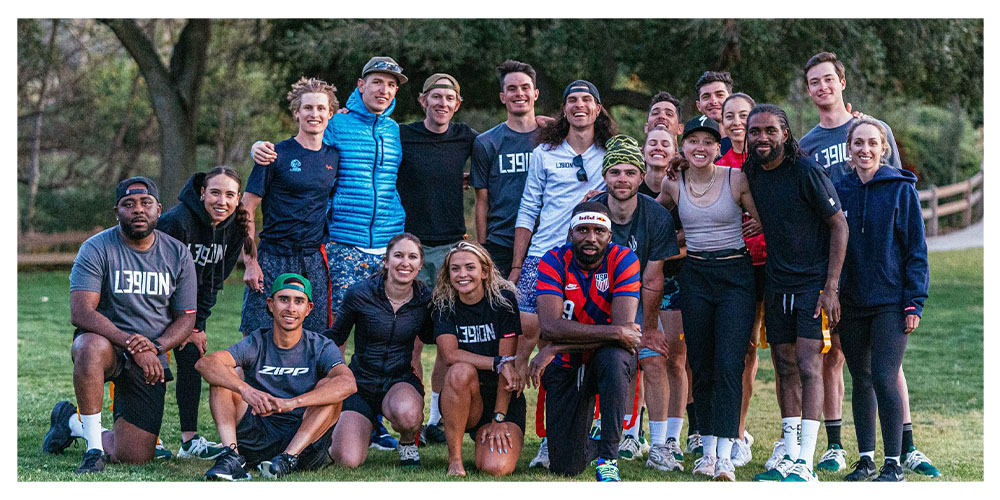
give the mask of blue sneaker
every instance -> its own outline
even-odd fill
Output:
[[[372,448],[384,451],[391,451],[396,450],[399,441],[391,435],[379,418],[379,426],[372,431],[370,439],[370,448]]]
[[[596,480],[599,482],[621,482],[619,471],[617,464],[617,460],[599,458],[596,463]]]

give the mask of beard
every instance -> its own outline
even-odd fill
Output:
[[[758,153],[756,147],[757,143],[752,143],[748,145],[750,150],[749,152],[752,159],[760,164],[768,164],[779,158],[779,157],[784,151],[784,145],[783,143],[772,146],[770,152],[763,156]]]
[[[126,237],[132,240],[140,240],[152,234],[156,227],[158,220],[148,220],[147,227],[145,230],[139,231],[134,230],[131,225],[119,220],[119,224]]]
[[[604,257],[607,251],[607,247],[593,255],[590,255],[583,252],[583,247],[574,243],[572,244],[574,258],[584,267],[589,268],[594,266],[600,262]],[[593,247],[586,245],[588,249]]]

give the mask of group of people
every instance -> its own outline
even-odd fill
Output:
[[[848,109],[844,65],[830,52],[809,58],[803,76],[821,122],[797,142],[782,109],[734,91],[729,73],[706,71],[694,86],[698,116],[682,121],[680,100],[662,90],[652,98],[642,142],[619,132],[595,85],[582,79],[566,85],[558,117],[535,116],[536,72],[529,64],[508,59],[496,69],[507,120],[481,134],[452,118],[463,102],[458,79],[443,72],[427,77],[418,96],[426,118],[400,127],[391,117],[398,88],[409,81],[395,59],[375,56],[365,66],[343,110],[330,84],[311,77],[294,83],[287,96],[298,133],[277,144],[259,141],[250,150],[256,164],[246,183],[228,166],[193,175],[172,210],[162,214],[157,185],[145,176],[122,180],[115,189],[117,225],[85,241],[70,273],[75,405],[63,400],[54,406],[42,450],[60,454],[78,437],[87,441],[79,473],[101,472],[108,463],[142,463],[171,454],[158,440],[173,349],[182,441],[177,456],[215,460],[205,479],[247,480],[254,469],[267,478],[325,466],[360,467],[372,448],[397,449],[402,467],[420,465],[419,444],[446,443],[449,475],[466,475],[461,445],[467,432],[475,443],[475,468],[490,475],[511,474],[523,449],[526,427],[525,388],[537,388],[536,433],[543,441],[531,464],[573,477],[592,464],[598,481],[620,481],[618,462],[648,456],[646,466],[667,472],[684,471],[684,454],[695,455],[693,474],[730,482],[752,456],[746,422],[757,366],[757,347],[771,345],[783,435],[756,481],[816,481],[816,470],[848,470],[840,435],[844,360],[852,374],[854,419],[860,456],[844,480],[902,481],[904,469],[935,477],[939,472],[914,445],[902,361],[908,334],[918,327],[928,285],[926,242],[914,175],[902,169],[889,125]],[[240,253],[246,266],[240,342],[208,355],[205,322]],[[197,426],[202,377],[210,385],[209,404],[220,442],[201,437]],[[429,420],[424,424],[425,387],[420,355],[426,344],[436,344]],[[475,188],[475,239],[466,236],[462,189]],[[113,428],[102,427],[103,385],[113,382]],[[881,422],[885,463],[875,468],[875,414]],[[826,424],[828,448],[814,461],[820,423]],[[353,331],[353,353],[347,365],[343,355]],[[264,216],[259,235],[254,222],[258,206]],[[641,430],[648,410],[649,439]]]

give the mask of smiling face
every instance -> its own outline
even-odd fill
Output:
[[[620,201],[625,201],[635,197],[638,192],[639,187],[643,181],[644,175],[637,166],[630,164],[620,164],[611,166],[605,173],[604,178],[609,194],[616,199]]]
[[[142,194],[133,194],[123,197],[116,206],[116,214],[121,228],[127,238],[136,241],[141,240],[151,234],[156,226],[161,208],[159,202],[151,194],[146,193]],[[127,190],[140,189],[148,189],[145,184],[138,182],[129,185]]]
[[[358,80],[357,86],[362,95],[362,100],[368,110],[376,114],[380,114],[386,110],[390,105],[396,94],[398,89],[398,83],[395,77],[390,73],[373,72],[363,78]]]
[[[683,139],[682,148],[685,157],[690,165],[696,168],[701,168],[709,166],[713,164],[720,151],[720,144],[711,133],[702,131],[691,132],[687,137]]]
[[[411,284],[422,266],[423,260],[421,255],[420,248],[415,242],[409,239],[401,239],[387,250],[385,264],[388,279],[398,285]]]
[[[425,112],[425,118],[439,127],[447,127],[461,103],[459,96],[453,89],[435,88],[419,96],[418,100]],[[451,85],[452,83],[448,78],[441,78],[434,83],[439,84]]]
[[[646,140],[643,146],[643,154],[645,162],[649,168],[654,168],[661,169],[666,167],[670,159],[677,154],[675,143],[675,136],[670,132],[664,129],[656,129],[648,133]]]
[[[292,114],[297,123],[300,131],[312,135],[322,135],[327,127],[328,122],[333,115],[333,111],[330,106],[328,94],[323,93],[305,93],[301,97],[299,109]]]
[[[300,328],[305,319],[313,308],[313,304],[308,298],[304,292],[290,289],[282,289],[267,299],[267,306],[273,317],[275,328],[279,328],[287,332],[294,331]]]
[[[784,144],[788,137],[789,131],[783,127],[780,118],[772,113],[760,112],[749,118],[747,137],[750,155],[758,162],[765,165],[775,165],[783,158]]]
[[[725,83],[720,81],[715,81],[703,85],[699,90],[696,107],[701,113],[718,122],[722,122],[722,105],[730,93]]]
[[[535,102],[538,98],[539,92],[534,86],[531,78],[528,74],[521,72],[513,72],[505,75],[504,77],[500,99],[505,106],[509,115],[518,116],[523,116],[534,111]]]
[[[586,269],[590,269],[598,266],[605,254],[612,235],[610,230],[603,226],[598,224],[580,224],[570,229],[570,238],[572,245],[574,257],[581,266]]]
[[[889,149],[889,145],[884,141],[881,133],[875,126],[868,124],[864,124],[856,127],[853,132],[848,146],[851,157],[851,164],[856,168],[866,171],[872,171],[880,166],[882,157],[886,154]]]
[[[593,126],[600,112],[601,105],[597,103],[593,95],[586,92],[573,92],[567,96],[563,109],[563,111],[571,127],[577,129],[584,129]]]
[[[724,106],[723,113],[722,128],[726,135],[735,143],[741,144],[745,141],[746,135],[746,120],[748,115],[751,110],[751,105],[746,99],[735,97]]]
[[[837,75],[835,65],[831,62],[823,62],[810,68],[806,74],[807,88],[809,95],[817,107],[824,109],[844,106],[842,93],[846,87],[846,79],[841,78]]]
[[[644,132],[648,133],[652,130],[659,128],[665,129],[673,133],[677,133],[680,129],[678,111],[673,103],[666,101],[661,101],[654,104],[649,111],[646,124],[644,126]]]
[[[477,256],[467,251],[458,251],[451,255],[448,266],[449,281],[463,302],[474,303],[481,299],[484,293],[484,278],[482,265]]]
[[[226,175],[218,174],[208,179],[205,184],[201,189],[202,200],[206,211],[213,222],[213,226],[225,220],[235,212],[239,199],[239,185],[237,181]]]

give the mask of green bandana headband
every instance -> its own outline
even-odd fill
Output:
[[[605,175],[608,169],[615,165],[622,164],[628,164],[635,165],[644,174],[647,169],[642,154],[637,141],[628,135],[620,134],[612,137],[606,142],[605,147],[606,151],[603,159],[602,170],[602,176]]]

